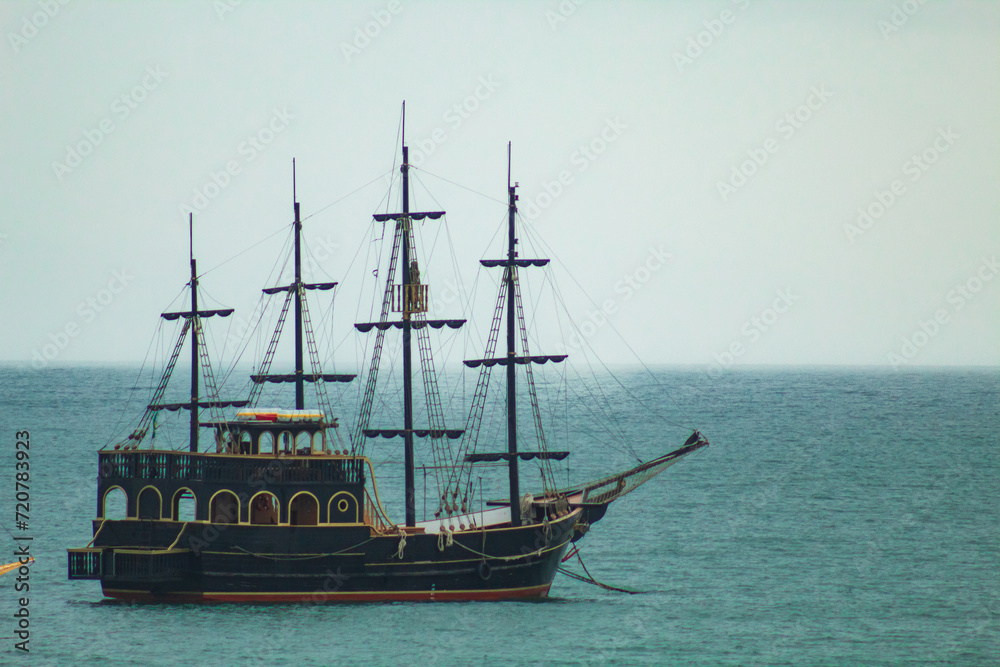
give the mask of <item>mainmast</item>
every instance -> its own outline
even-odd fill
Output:
[[[403,115],[401,180],[402,184],[402,212],[373,215],[375,222],[395,221],[392,253],[389,264],[382,310],[378,322],[356,323],[355,327],[364,334],[377,328],[378,333],[359,420],[360,431],[365,437],[404,438],[405,526],[414,527],[416,521],[414,437],[447,438],[460,438],[464,430],[443,428],[443,417],[425,429],[415,429],[413,422],[412,331],[416,330],[423,335],[428,327],[435,329],[461,327],[466,320],[428,320],[424,314],[428,311],[428,286],[420,282],[419,272],[411,245],[413,220],[435,220],[445,215],[444,211],[410,211],[408,147],[405,142],[405,101]],[[403,428],[369,428],[368,423],[375,390],[375,378],[379,365],[382,346],[381,334],[391,328],[402,329],[403,357],[403,397],[404,403]],[[421,353],[424,370],[433,373],[430,363],[428,342],[427,358]],[[402,262],[401,284],[395,284],[396,261]],[[390,307],[392,312],[401,313],[400,321],[389,321]]]
[[[415,485],[413,439],[412,372],[411,337],[411,308],[404,307],[402,315],[403,363],[404,406],[404,457],[405,479],[405,518],[407,526],[415,526],[416,520]],[[409,215],[409,177],[408,148],[405,144],[405,129],[403,135],[401,175],[402,173],[402,216],[401,220],[403,236],[402,245],[402,283],[406,292],[411,283],[409,248],[410,222]],[[405,107],[404,105],[403,126],[405,128]]]
[[[506,366],[508,423],[509,483],[510,505],[512,525],[517,526],[521,524],[517,449],[516,414],[516,380],[514,359],[516,355],[515,322],[514,273],[516,253],[515,223],[517,194],[515,186],[511,186],[510,179],[511,145],[509,141],[508,149],[508,248],[507,267],[505,271],[505,278],[507,293],[506,333],[508,362]]]

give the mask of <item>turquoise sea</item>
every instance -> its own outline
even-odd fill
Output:
[[[592,665],[1000,665],[1000,371],[993,369],[738,369],[711,378],[702,368],[624,370],[607,392],[625,435],[648,457],[680,445],[686,435],[633,415],[630,396],[672,415],[678,405],[712,443],[614,505],[581,543],[584,560],[597,580],[642,592],[634,595],[608,591],[558,575],[548,600],[540,602],[313,605],[129,605],[103,602],[98,582],[66,580],[66,548],[86,545],[95,511],[96,450],[107,441],[137,369],[114,367],[21,368],[0,366],[0,523],[16,533],[32,535],[29,603],[30,653],[15,651],[16,574],[0,575],[0,664],[230,665],[549,664]],[[567,475],[577,482],[632,465],[622,451],[586,440],[574,450]],[[24,532],[14,527],[15,433],[31,432],[30,527]],[[0,531],[1,564],[14,560],[12,538]]]

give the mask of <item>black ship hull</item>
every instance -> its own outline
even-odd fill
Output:
[[[92,548],[70,552],[71,578],[100,579],[105,597],[126,601],[154,602],[316,602],[491,600],[546,597],[581,513],[578,509],[550,522],[443,533],[410,532],[403,537],[402,533],[376,534],[367,526],[274,526],[194,524],[127,520],[94,523],[99,536]]]

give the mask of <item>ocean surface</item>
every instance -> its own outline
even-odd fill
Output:
[[[66,548],[87,544],[95,506],[97,450],[107,442],[136,378],[136,369],[73,367],[39,370],[0,366],[0,523],[15,534],[33,536],[30,576],[30,653],[15,651],[16,574],[0,575],[0,664],[231,665],[337,665],[341,664],[800,665],[1000,664],[1000,370],[741,369],[710,376],[702,369],[622,370],[619,384],[601,381],[623,442],[600,445],[601,437],[581,438],[561,475],[578,482],[634,465],[629,447],[646,459],[681,445],[688,432],[660,425],[655,414],[700,430],[712,443],[616,503],[580,544],[584,562],[598,580],[639,594],[608,591],[558,575],[546,602],[311,605],[132,605],[103,602],[98,582],[66,580]],[[14,527],[15,433],[30,431],[30,524],[25,532]],[[0,530],[1,564],[14,560],[14,539]],[[560,428],[573,436],[574,413],[568,411]],[[402,508],[390,501],[388,509],[398,521]]]

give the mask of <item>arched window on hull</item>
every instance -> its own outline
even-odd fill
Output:
[[[175,493],[172,502],[172,517],[174,521],[192,521],[196,520],[196,515],[197,503],[195,495],[189,489],[183,488]]]
[[[102,515],[104,519],[115,520],[123,520],[127,518],[127,511],[128,501],[126,493],[119,487],[114,487],[106,492],[103,499]]]
[[[263,492],[256,495],[251,499],[250,508],[250,523],[257,525],[277,525],[278,521],[278,502],[276,497],[272,494]]]
[[[138,518],[148,520],[158,520],[162,518],[162,498],[158,490],[152,487],[145,487],[140,493],[138,499]]]
[[[318,502],[311,494],[305,493],[300,493],[293,498],[289,505],[289,523],[292,525],[318,525]]]
[[[238,523],[239,519],[239,502],[237,496],[231,492],[227,491],[221,491],[212,498],[210,505],[210,511],[209,515],[211,523],[222,523],[227,524]]]

